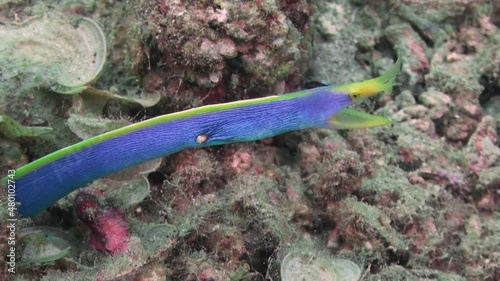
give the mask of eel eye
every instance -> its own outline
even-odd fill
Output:
[[[359,94],[355,93],[352,93],[350,94],[351,98],[355,100],[359,98]]]

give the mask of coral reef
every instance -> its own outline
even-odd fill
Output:
[[[16,128],[51,127],[54,131],[41,135],[0,137],[0,169],[14,169],[49,152],[123,124],[199,105],[292,91],[309,84],[342,84],[379,75],[399,56],[405,61],[394,93],[354,106],[392,119],[392,124],[382,128],[353,131],[333,131],[322,129],[292,132],[262,141],[183,151],[128,172],[98,181],[79,194],[72,194],[34,219],[19,219],[20,227],[51,227],[85,235],[74,235],[82,249],[71,249],[72,261],[66,260],[64,248],[50,260],[36,260],[30,250],[21,259],[38,261],[32,269],[20,268],[25,279],[133,280],[278,280],[282,277],[290,278],[290,272],[280,270],[290,262],[304,274],[311,270],[316,274],[332,266],[322,266],[323,259],[342,261],[361,269],[361,280],[500,280],[500,207],[500,141],[497,133],[500,127],[500,5],[495,1],[478,0],[382,1],[337,0],[329,1],[285,0],[237,1],[145,0],[138,3],[103,1],[51,1],[9,1],[0,4],[0,21],[19,22],[46,9],[55,9],[69,16],[86,16],[101,24],[109,47],[106,65],[91,91],[69,99],[40,86],[21,85],[19,81],[0,72],[0,116],[9,116]],[[0,218],[8,216],[2,208]]]
[[[264,93],[276,91],[281,86],[283,91],[295,88],[300,81],[295,78],[300,75],[307,53],[307,41],[303,40],[303,35],[307,35],[311,6],[306,0],[296,1],[156,1],[152,0],[143,2],[140,12],[143,24],[144,51],[147,55],[147,62],[143,62],[148,72],[144,82],[146,86],[158,89],[171,100],[179,99],[185,103],[195,98],[211,103],[243,97],[260,96]]]

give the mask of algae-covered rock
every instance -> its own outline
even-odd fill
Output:
[[[445,115],[449,113],[450,109],[450,105],[452,101],[451,97],[443,93],[432,88],[430,88],[419,96],[419,101],[424,105],[430,108],[429,112],[427,113],[431,119],[435,120],[441,118]]]
[[[490,116],[485,116],[475,129],[468,142],[466,148],[468,155],[468,171],[479,174],[482,170],[493,166],[497,166],[500,158],[500,147],[496,145],[498,138],[494,119]]]
[[[426,44],[424,40],[418,36],[418,33],[412,28],[410,24],[402,23],[404,24],[397,24],[386,27],[383,33],[389,42],[393,45],[399,56],[405,59],[403,70],[409,78],[408,84],[413,85],[423,82],[424,75],[429,71],[429,63],[426,54]]]
[[[0,26],[0,66],[2,70],[1,79],[10,79],[15,76],[21,79],[23,84],[28,88],[40,86],[49,87],[54,91],[65,94],[76,94],[85,89],[87,85],[96,79],[102,69],[106,59],[106,43],[104,35],[98,24],[89,18],[72,19],[62,14],[50,12],[40,16],[33,17],[19,24],[15,23],[5,23]]]
[[[267,92],[272,93],[287,86],[285,83],[290,82],[290,87],[296,87],[299,81],[295,76],[304,68],[308,45],[306,41],[309,19],[312,11],[310,1],[297,1],[292,4],[286,1],[162,1],[151,0],[142,2],[139,8],[139,14],[142,18],[141,36],[150,50],[159,56],[153,64],[149,64],[152,60],[147,52],[143,52],[143,65],[148,67],[149,78],[157,77],[161,79],[146,79],[145,82],[160,80],[165,96],[182,101],[188,104],[192,98],[190,92],[194,89],[194,96],[207,101],[217,101],[241,96],[241,90],[253,94],[263,95]]]
[[[496,167],[492,167],[482,170],[478,176],[478,188],[489,188],[493,191],[498,190],[500,187],[500,166],[494,166]]]
[[[341,232],[348,243],[354,246],[364,246],[369,245],[375,247],[386,247],[383,245],[391,245],[392,250],[397,251],[407,251],[408,243],[391,227],[391,218],[379,209],[362,202],[357,201],[352,198],[346,198],[338,204],[335,216]]]
[[[380,280],[393,281],[405,280],[410,281],[419,281],[423,280],[436,281],[464,281],[467,279],[463,277],[455,274],[446,273],[435,270],[418,269],[410,270],[398,265],[393,265],[386,267],[380,272],[376,274],[371,275],[367,280],[371,280],[376,281]]]
[[[405,176],[404,171],[396,167],[392,166],[380,171],[373,178],[364,180],[360,190],[364,194],[365,198],[376,204],[386,212],[393,219],[402,223],[406,223],[411,218],[422,217],[426,217],[432,214],[432,208],[426,204],[437,194],[431,189],[417,188],[413,187],[409,181]]]

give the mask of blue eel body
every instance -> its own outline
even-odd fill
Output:
[[[310,94],[291,99],[275,101],[268,103],[255,104],[182,118],[144,128],[94,144],[46,164],[16,179],[16,201],[22,204],[18,207],[18,214],[27,217],[35,215],[72,191],[89,183],[94,180],[144,162],[171,154],[188,148],[212,146],[236,142],[252,141],[267,138],[290,131],[318,127],[329,127],[328,119],[351,103],[351,98],[344,93],[332,92],[332,87],[322,87],[309,90]],[[206,141],[200,142],[196,139],[201,135],[206,136]]]

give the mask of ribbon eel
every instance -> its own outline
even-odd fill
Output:
[[[399,58],[394,65],[380,77],[364,81],[338,86],[325,86],[282,95],[205,106],[156,117],[90,138],[47,155],[16,170],[15,175],[16,190],[15,195],[19,215],[27,217],[34,216],[71,192],[97,179],[153,159],[165,156],[185,149],[259,140],[291,131],[309,128],[353,129],[380,126],[390,123],[387,118],[345,108],[354,102],[374,95],[380,92],[390,93],[397,75],[402,65]],[[6,177],[1,180],[5,185],[10,178]]]

